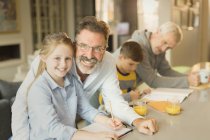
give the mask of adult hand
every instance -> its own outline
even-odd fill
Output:
[[[144,134],[151,135],[155,134],[154,133],[158,131],[158,127],[155,119],[146,119],[141,118],[137,119],[133,121],[133,125],[137,128],[138,131]]]
[[[200,77],[198,72],[191,72],[188,76],[188,81],[190,86],[198,86],[200,83]]]
[[[123,126],[122,122],[118,119],[116,118],[109,118],[107,122],[107,123],[112,129],[116,130],[122,128]]]
[[[112,116],[114,118],[110,118],[106,116],[102,115],[97,115],[94,120],[94,122],[100,123],[107,126],[112,128],[115,129],[119,129],[123,126],[122,122],[118,119],[116,117]]]

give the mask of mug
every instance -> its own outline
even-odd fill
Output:
[[[209,71],[205,69],[202,69],[199,71],[200,81],[202,84],[205,84],[209,82],[210,71]]]

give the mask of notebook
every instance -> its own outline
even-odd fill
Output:
[[[128,127],[124,127],[118,130],[114,130],[111,128],[107,126],[97,123],[93,123],[81,129],[82,130],[92,132],[112,132],[116,134],[119,138],[132,131],[132,128]]]
[[[142,100],[151,101],[164,101],[175,100],[179,102],[180,103],[182,103],[186,97],[187,97],[194,91],[191,89],[185,89],[169,88],[157,88],[153,90],[152,89],[151,94],[145,95]]]

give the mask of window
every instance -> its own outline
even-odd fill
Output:
[[[138,6],[138,29],[142,30],[143,29],[149,29],[147,30],[151,31],[155,30],[158,26],[159,22],[158,23],[159,19],[159,15],[158,17],[159,13],[158,14],[159,6],[159,1],[157,0],[138,0],[137,4]]]
[[[66,0],[31,0],[32,23],[33,31],[33,41],[35,48],[33,49],[39,49],[42,41],[45,36],[50,33],[59,32],[63,32],[67,31],[66,20],[65,22],[66,16],[66,9],[65,4],[66,6]]]

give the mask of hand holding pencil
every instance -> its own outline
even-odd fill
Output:
[[[112,128],[116,130],[122,128],[123,126],[122,122],[118,119],[113,117],[115,116],[113,114],[111,101],[109,101],[110,107],[111,118],[108,120],[108,123]]]

